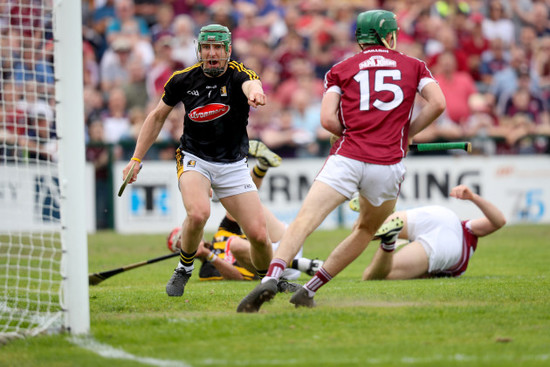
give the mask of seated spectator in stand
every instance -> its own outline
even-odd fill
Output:
[[[517,43],[519,45],[524,49],[526,54],[526,59],[530,65],[533,61],[533,56],[536,51],[537,43],[537,36],[534,27],[528,25],[520,27],[519,40]]]
[[[55,80],[53,67],[50,63],[46,62],[42,54],[44,45],[40,40],[35,39],[33,40],[27,40],[22,43],[21,47],[16,49],[13,64],[13,79],[18,83],[23,83],[27,81],[36,81],[36,83],[53,85]]]
[[[128,111],[126,107],[126,99],[124,91],[120,88],[115,88],[110,91],[107,108],[102,114],[101,118],[104,124],[105,140],[108,143],[118,143],[121,137],[128,133],[130,126],[130,122],[128,116]]]
[[[471,76],[466,72],[461,72],[456,69],[456,63],[454,55],[448,51],[439,56],[438,61],[438,72],[434,75],[439,85],[445,96],[447,103],[446,113],[450,120],[459,125],[466,121],[470,114],[468,103],[469,96],[477,92],[475,84]]]
[[[147,92],[150,100],[158,100],[162,95],[164,90],[164,86],[175,70],[183,69],[183,65],[177,62],[172,59],[172,37],[167,35],[157,40],[154,45],[155,53],[155,57],[150,69],[147,71],[146,80]]]
[[[150,28],[152,39],[153,44],[160,38],[167,35],[174,36],[174,11],[172,6],[168,4],[162,4],[158,6],[154,24]]]
[[[165,2],[162,0],[133,0],[135,9],[135,15],[140,17],[144,19],[149,29],[155,24],[159,10],[160,6],[164,5],[168,5],[171,11],[173,9],[172,5],[168,4],[162,4]]]
[[[133,0],[115,0],[115,17],[109,24],[106,30],[106,35],[108,43],[112,43],[123,31],[124,26],[126,26],[131,23],[136,23],[137,25],[139,37],[146,41],[150,41],[150,34],[148,25],[144,19],[135,15],[135,5]]]
[[[272,151],[283,158],[294,158],[298,157],[298,151],[302,144],[306,144],[311,142],[311,136],[309,132],[295,127],[293,123],[293,113],[288,109],[283,109],[278,112],[270,124],[262,130],[259,137]]]
[[[311,91],[303,88],[299,88],[292,93],[290,105],[290,111],[292,115],[292,122],[294,129],[303,131],[298,151],[297,152],[299,157],[312,157],[321,155],[321,142],[325,142],[326,146],[330,148],[329,142],[331,133],[322,127],[319,120],[321,106],[320,101],[316,100],[314,96],[311,95]],[[329,153],[325,151],[323,155],[325,156]]]
[[[466,54],[458,45],[457,37],[454,29],[449,26],[444,26],[439,29],[437,33],[437,39],[441,44],[441,50],[437,53],[431,56],[427,61],[428,67],[436,73],[438,72],[437,66],[439,57],[446,53],[451,53],[454,57],[457,71],[462,72],[468,72],[468,63]]]
[[[467,63],[468,71],[472,76],[478,85],[479,90],[479,85],[482,80],[481,70],[482,58],[483,53],[489,49],[490,42],[484,37],[481,25],[483,17],[480,13],[473,13],[469,19],[469,31],[460,41],[460,46],[467,56]]]
[[[117,38],[112,43],[108,49],[105,52],[100,62],[101,90],[102,92],[107,93],[113,88],[122,86],[124,84],[129,82],[130,78],[128,70],[125,67],[131,57],[138,57],[136,56],[132,56],[132,46],[130,42],[123,38]]]
[[[470,116],[466,121],[463,128],[463,138],[470,140],[472,144],[472,153],[476,154],[493,155],[496,151],[496,143],[494,138],[501,137],[502,132],[498,125],[498,120],[494,113],[494,110],[485,95],[479,93],[471,94],[468,102],[471,112]]]
[[[493,78],[496,73],[508,67],[510,60],[510,54],[504,45],[503,41],[499,38],[494,38],[489,45],[489,49],[482,53],[481,58],[481,63],[479,71],[481,78],[479,85],[481,86],[480,91],[483,92],[487,92],[493,82]]]
[[[99,67],[94,50],[90,43],[83,39],[83,76],[84,86],[90,85],[91,87],[96,88],[99,86],[100,77],[99,72]]]
[[[292,77],[296,77],[292,70],[291,66],[294,60],[308,60],[309,56],[305,49],[305,41],[303,37],[298,34],[295,30],[289,30],[289,31],[281,40],[281,41],[275,50],[272,58],[277,61],[281,66],[281,72],[280,74],[282,82]]]
[[[110,177],[109,168],[109,159],[110,161],[109,147],[104,138],[103,122],[100,120],[94,120],[89,123],[87,132],[88,134],[88,143],[86,147],[86,161],[90,162],[94,165],[95,175],[95,189],[96,211],[96,227],[101,230],[109,227],[109,213],[112,209],[109,204],[110,186],[109,181]],[[114,154],[112,158],[114,160],[118,159],[119,154]],[[114,148],[117,153],[120,149]]]
[[[183,14],[176,16],[173,23],[174,37],[172,41],[172,52],[171,56],[172,60],[181,63],[185,68],[193,65],[197,63],[196,48],[194,41],[196,38],[194,30],[195,28],[195,24],[192,18],[188,15]]]
[[[483,21],[482,26],[484,35],[488,40],[492,40],[495,38],[501,38],[506,46],[512,46],[515,42],[515,31],[513,22],[509,17],[502,1],[500,0],[490,0],[488,7],[488,16]]]
[[[519,88],[505,103],[503,119],[512,118],[512,128],[507,137],[508,143],[517,147],[517,153],[523,154],[528,153],[542,153],[546,151],[548,147],[548,139],[544,137],[536,137],[537,131],[550,126],[550,116],[547,107],[542,99],[532,93],[529,88],[530,81],[529,70],[520,71],[519,82]]]
[[[269,36],[269,27],[265,24],[258,22],[257,14],[258,10],[255,5],[250,4],[250,6],[242,7],[240,11],[240,18],[238,24],[232,31],[232,36],[235,48],[238,48],[240,43],[248,43],[254,38],[258,38],[267,40]]]
[[[546,105],[549,106],[550,104],[550,36],[546,36],[536,41],[535,50],[533,60],[533,68],[535,72],[539,78],[539,85],[541,89],[542,97]]]
[[[528,66],[524,49],[520,47],[513,46],[510,50],[510,60],[508,66],[494,74],[492,82],[488,92],[493,96],[495,106],[502,105],[502,101],[513,93],[518,87],[518,77],[520,68],[528,68]],[[503,109],[501,107],[497,112],[498,114],[502,114]],[[536,91],[536,84],[534,84],[530,88]]]
[[[141,107],[146,106],[149,100],[146,83],[146,71],[144,66],[139,57],[132,57],[125,66],[129,76],[128,80],[122,83],[121,87],[125,94],[127,102],[127,109],[130,109],[134,107]]]
[[[90,86],[84,86],[83,94],[84,104],[84,121],[88,124],[93,120],[100,119],[100,115],[104,109],[103,97],[101,92],[97,89]]]
[[[532,25],[536,33],[536,36],[539,38],[547,36],[550,36],[549,10],[549,5],[541,1],[533,2],[532,11],[528,15],[527,24]]]
[[[31,160],[48,161],[53,162],[57,161],[57,139],[55,125],[53,115],[53,111],[45,104],[40,105],[36,105],[34,109],[30,111],[29,125],[24,138],[26,141],[25,147],[28,153],[28,158]]]
[[[292,100],[294,92],[299,89],[304,89],[308,91],[312,98],[320,100],[324,94],[323,80],[315,77],[313,64],[310,60],[297,58],[291,61],[289,65],[289,77],[281,82],[276,90],[275,97],[280,104],[284,107],[288,107]]]

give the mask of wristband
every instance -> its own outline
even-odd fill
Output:
[[[210,262],[210,263],[214,261],[217,257],[213,252],[210,252],[210,253],[206,258],[207,261]]]
[[[136,162],[141,163],[142,162],[139,158],[135,157],[132,157],[131,160],[138,161]]]

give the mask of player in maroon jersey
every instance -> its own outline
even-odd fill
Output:
[[[466,185],[458,185],[451,190],[450,196],[462,200],[469,200],[480,209],[484,216],[474,219],[461,221],[454,212],[445,207],[437,205],[427,206],[396,212],[389,216],[384,224],[378,231],[376,236],[381,238],[381,243],[370,264],[364,271],[363,280],[372,280],[385,279],[392,280],[447,276],[458,277],[466,271],[469,260],[477,248],[478,238],[491,234],[505,225],[506,221],[505,216],[496,206],[472,191]],[[397,238],[405,239],[411,242],[402,247],[399,251],[395,252]]]
[[[239,223],[251,244],[251,260],[259,275],[266,274],[272,255],[272,248],[266,226],[266,220],[257,190],[248,171],[247,160],[249,141],[246,130],[250,107],[265,106],[266,98],[258,75],[243,65],[231,59],[231,34],[226,26],[211,24],[201,28],[197,44],[198,63],[181,71],[176,71],[165,84],[164,93],[157,107],[148,115],[140,132],[132,159],[123,170],[124,178],[133,165],[141,161],[157,137],[168,115],[180,101],[185,108],[184,129],[176,155],[179,188],[187,215],[182,226],[182,243],[179,263],[166,287],[166,293],[170,296],[182,296],[185,286],[193,271],[196,252],[203,235],[205,225],[210,215],[210,192],[211,188],[226,209]],[[138,168],[129,183],[136,181]],[[277,164],[281,162],[267,162],[267,165]]]
[[[237,312],[257,312],[263,303],[275,297],[277,280],[307,238],[337,206],[350,199],[355,192],[359,191],[361,208],[357,225],[349,236],[335,248],[323,266],[309,282],[292,296],[290,302],[298,306],[314,307],[313,296],[320,287],[328,282],[361,254],[385,219],[393,210],[405,172],[402,160],[406,154],[409,141],[443,112],[445,108],[445,97],[424,62],[395,51],[398,28],[394,13],[382,9],[359,13],[357,20],[356,39],[361,49],[359,53],[333,66],[325,76],[325,89],[321,109],[321,123],[324,128],[339,138],[332,147],[331,153],[313,184],[297,216],[285,233],[270,265],[267,275],[257,287],[243,299],[237,308]],[[410,121],[416,92],[426,100],[425,105],[415,119]]]

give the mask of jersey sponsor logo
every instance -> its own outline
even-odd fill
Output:
[[[364,69],[374,67],[396,67],[397,64],[395,60],[388,59],[382,56],[378,55],[374,56],[372,56],[368,59],[364,61],[359,64],[359,69]]]
[[[199,96],[199,92],[197,90],[193,90],[191,91],[187,91],[187,94],[197,96]]]
[[[188,115],[190,119],[196,122],[205,122],[213,120],[222,116],[229,112],[230,106],[224,104],[216,103],[212,103],[205,106],[198,107],[192,110]]]

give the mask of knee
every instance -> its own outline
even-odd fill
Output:
[[[250,244],[245,240],[241,238],[237,237],[233,237],[231,241],[230,251],[236,256],[240,256],[244,255],[249,254],[250,248]]]
[[[209,219],[210,213],[209,209],[197,209],[199,208],[192,210],[188,210],[186,220],[191,227],[196,228],[203,228],[206,224],[207,220]]]
[[[255,226],[257,227],[253,230],[248,232],[246,235],[252,246],[264,245],[266,246],[271,245],[267,231],[267,228],[263,227]]]

